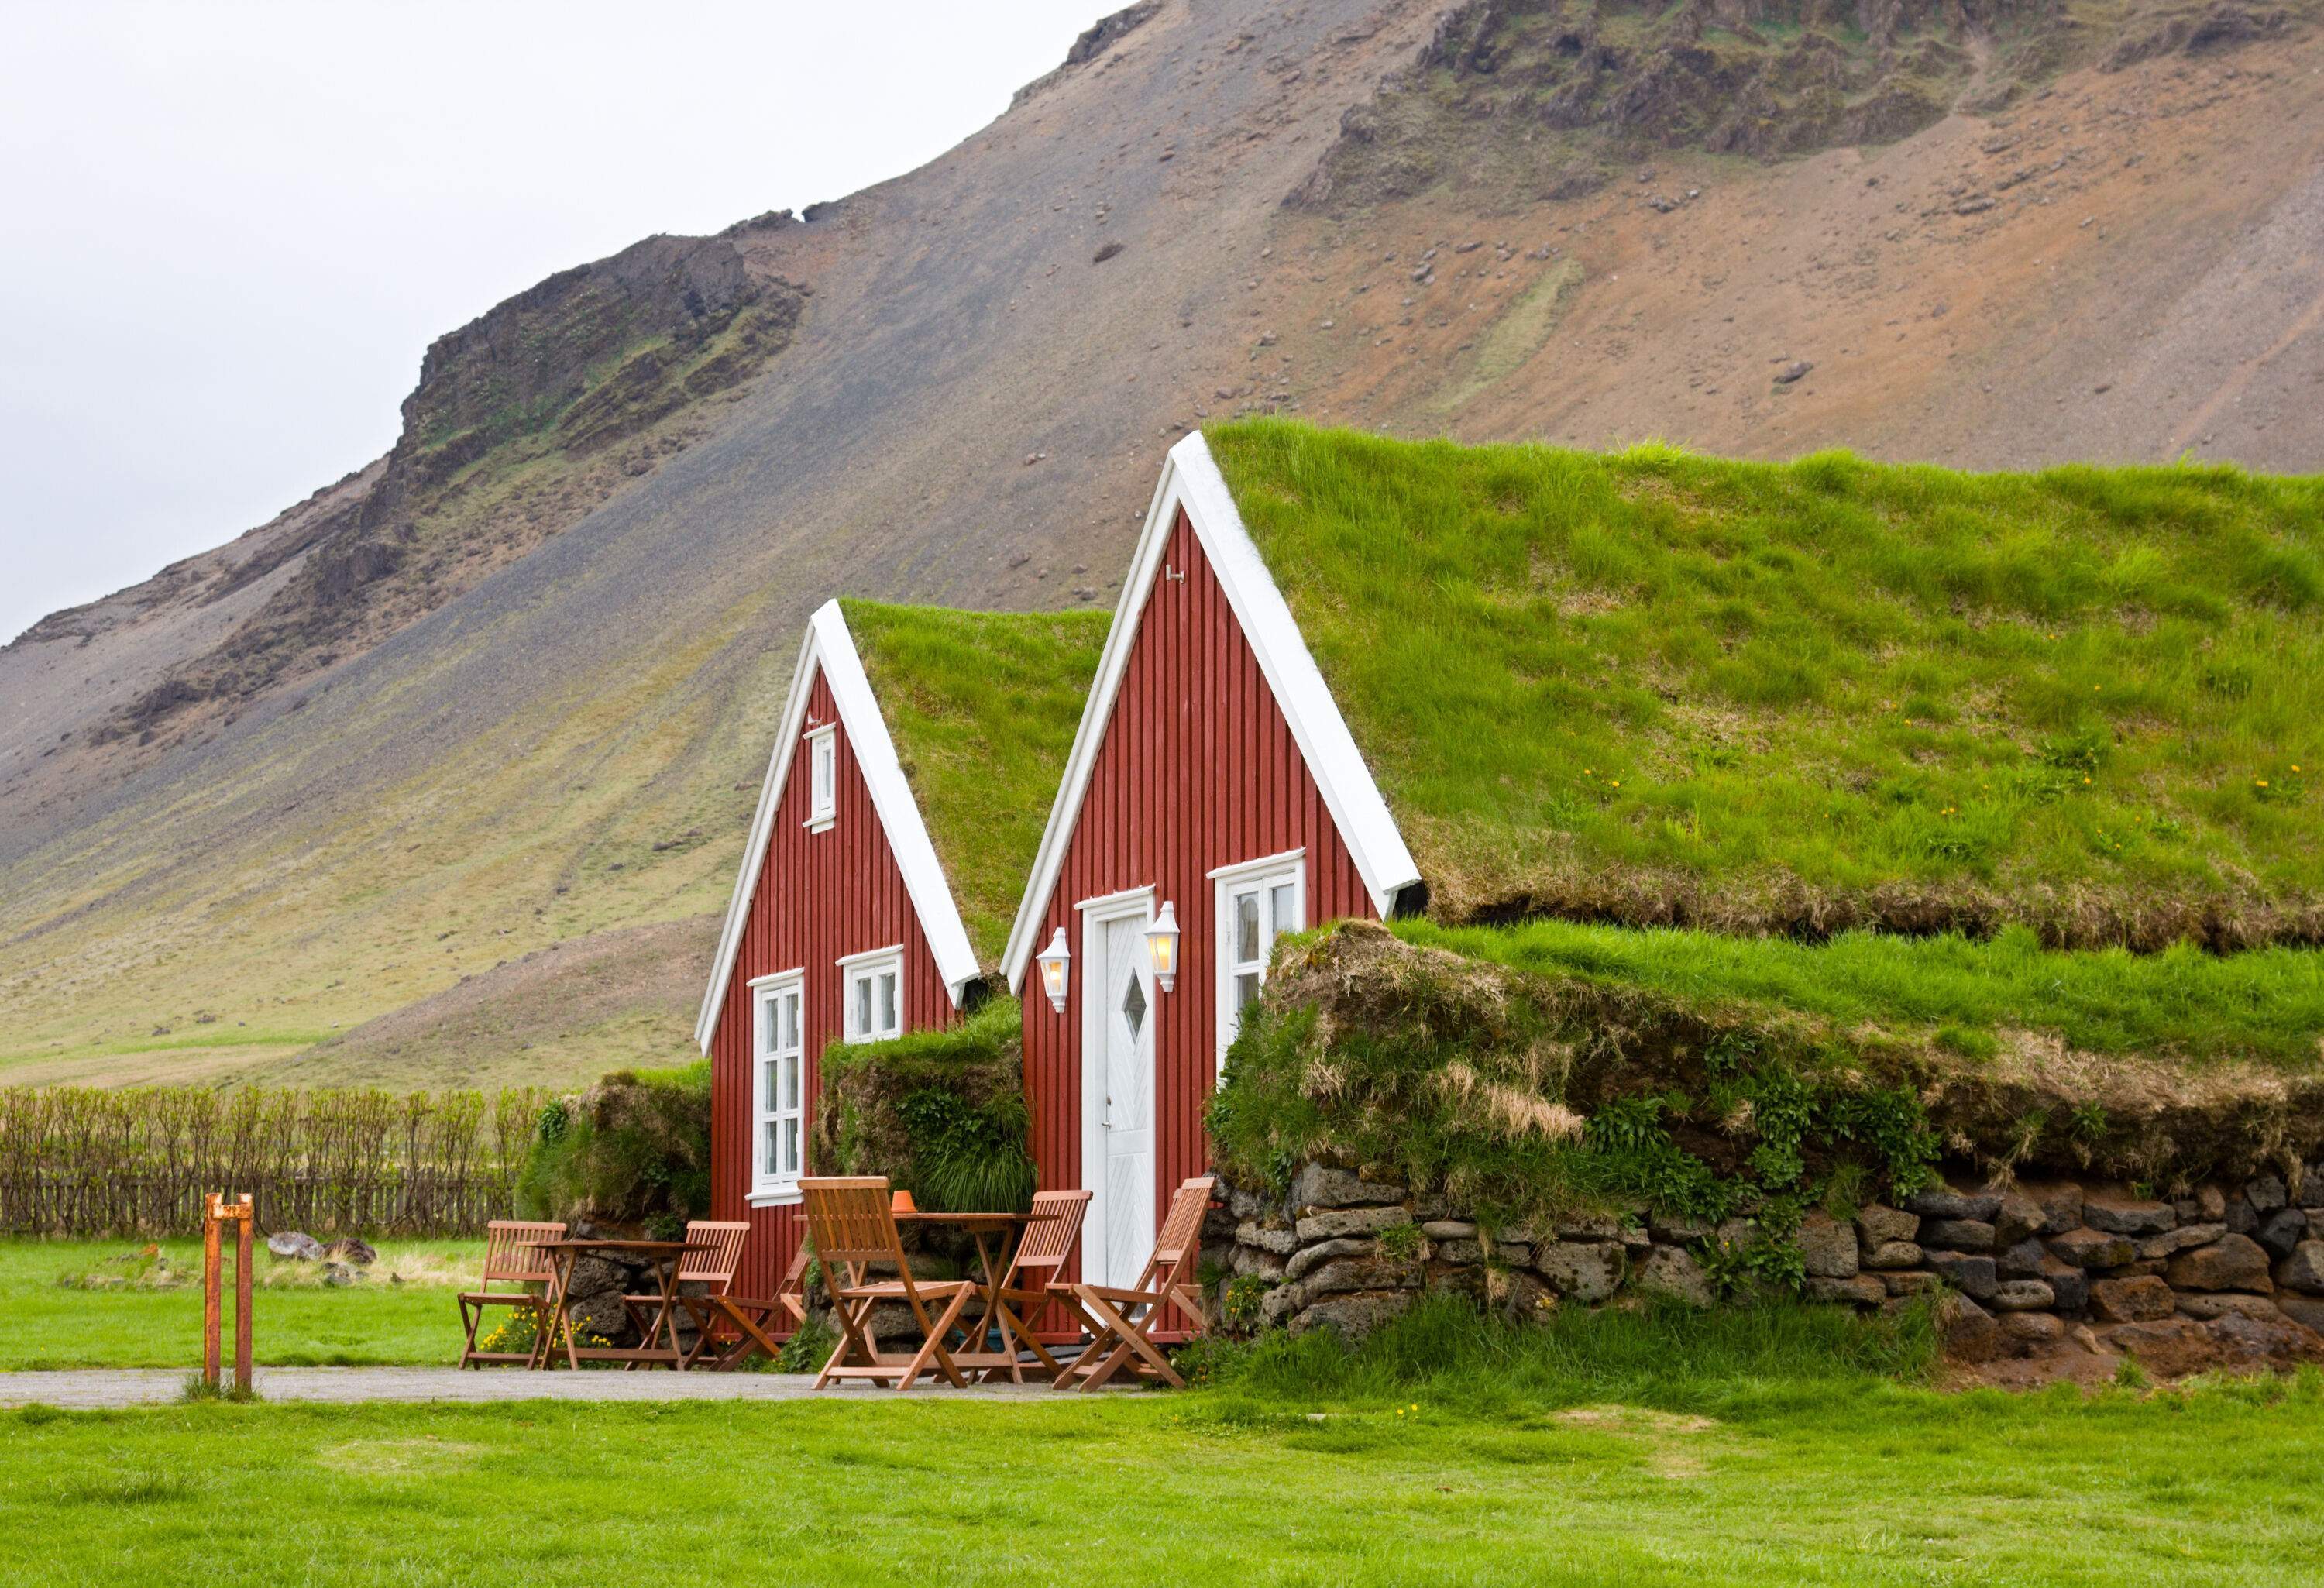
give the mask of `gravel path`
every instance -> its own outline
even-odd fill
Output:
[[[812,1395],[813,1376],[768,1373],[559,1372],[383,1367],[379,1368],[259,1368],[254,1386],[263,1400],[350,1403],[372,1401],[484,1403],[540,1399],[575,1401],[786,1400]],[[95,1409],[173,1403],[180,1399],[189,1375],[186,1371],[149,1369],[0,1372],[0,1408],[40,1404],[63,1408]],[[1045,1384],[1001,1384],[959,1389],[924,1386],[910,1391],[913,1396],[1002,1400],[1039,1399],[1052,1393]],[[893,1395],[892,1391],[852,1386],[826,1390],[825,1398]]]

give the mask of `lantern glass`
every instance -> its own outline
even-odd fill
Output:
[[[1157,983],[1164,992],[1172,990],[1178,967],[1178,957],[1181,936],[1173,902],[1165,900],[1156,919],[1146,933],[1153,972]]]
[[[1038,956],[1045,992],[1056,1012],[1063,1013],[1065,1004],[1071,956],[1063,928],[1056,929],[1051,944]]]

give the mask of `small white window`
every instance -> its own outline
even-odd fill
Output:
[[[878,1041],[901,1035],[903,1029],[900,948],[889,948],[850,956],[838,962],[842,970],[844,1003],[843,1027],[845,1040],[851,1043]]]
[[[1222,1079],[1227,1050],[1238,1033],[1243,1011],[1259,997],[1277,937],[1305,927],[1304,850],[1214,870],[1218,940],[1218,1056]]]
[[[809,753],[810,797],[809,811],[804,824],[815,832],[827,828],[835,820],[836,787],[836,749],[835,726],[828,725],[812,730],[807,736]]]
[[[803,1172],[805,1077],[802,1026],[803,974],[796,971],[752,983],[754,1018],[754,1198],[773,1199],[797,1196],[797,1182]]]

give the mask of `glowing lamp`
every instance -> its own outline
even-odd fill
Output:
[[[1065,1008],[1071,956],[1064,930],[1061,926],[1056,931],[1050,945],[1037,956],[1045,992],[1056,1012],[1062,1013]]]
[[[1156,982],[1164,992],[1172,991],[1178,967],[1178,957],[1181,936],[1173,903],[1166,900],[1162,905],[1159,913],[1145,935]]]

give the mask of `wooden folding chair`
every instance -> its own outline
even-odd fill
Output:
[[[1087,1190],[1038,1192],[1032,1200],[1032,1212],[1052,1215],[1029,1222],[998,1288],[996,1324],[1001,1331],[1004,1348],[1015,1355],[1018,1343],[1031,1351],[1053,1378],[1063,1369],[1038,1340],[1028,1322],[1051,1302],[1066,1309],[1093,1338],[1101,1330],[1071,1293],[1057,1283],[1058,1276],[1074,1251],[1093,1193]],[[1022,1382],[1022,1369],[1013,1364],[1010,1370],[1012,1380]],[[1001,1370],[994,1369],[986,1375],[989,1380]]]
[[[883,1177],[806,1178],[800,1182],[814,1251],[840,1324],[842,1340],[816,1382],[818,1390],[835,1379],[890,1380],[900,1393],[925,1373],[935,1371],[957,1388],[966,1385],[944,1343],[964,1307],[981,1289],[973,1281],[922,1281],[912,1276],[890,1209],[889,1181]],[[922,1344],[913,1355],[881,1357],[869,1327],[871,1310],[881,1301],[905,1301],[922,1334]],[[872,1263],[891,1263],[898,1277],[892,1280],[871,1280],[865,1274]],[[930,1302],[945,1303],[940,1316],[930,1317]]]
[[[731,1288],[749,1227],[748,1223],[726,1221],[688,1221],[683,1239],[688,1243],[707,1246],[710,1250],[684,1255],[675,1278],[679,1288],[689,1283],[706,1286],[710,1295],[722,1295]],[[650,1347],[669,1322],[663,1297],[654,1295],[624,1295],[622,1302],[642,1344]],[[703,1312],[691,1304],[702,1297],[681,1294],[674,1299],[701,1325]],[[690,1366],[696,1353],[690,1353],[677,1364],[680,1369]],[[632,1362],[624,1371],[642,1365]]]
[[[712,1329],[720,1323],[734,1329],[735,1337],[710,1365],[714,1371],[732,1371],[757,1352],[773,1360],[779,1356],[782,1345],[769,1334],[770,1327],[795,1329],[807,1321],[803,1283],[810,1256],[807,1242],[802,1242],[771,1298],[740,1297],[723,1292],[680,1299],[696,1316],[698,1340],[683,1364],[689,1371],[706,1352],[718,1346]]]
[[[1178,1307],[1202,1330],[1209,1326],[1195,1279],[1202,1228],[1216,1183],[1214,1176],[1185,1179],[1174,1196],[1151,1258],[1135,1285],[1126,1288],[1081,1282],[1067,1288],[1098,1325],[1092,1343],[1055,1380],[1055,1388],[1096,1389],[1127,1364],[1138,1376],[1159,1379],[1178,1389],[1185,1384],[1151,1338],[1151,1333],[1168,1307]]]
[[[530,1362],[534,1356],[530,1344],[522,1352],[487,1352],[478,1349],[476,1333],[488,1309],[496,1306],[526,1307],[533,1313],[536,1333],[548,1326],[542,1295],[530,1289],[493,1290],[496,1283],[546,1287],[553,1277],[552,1259],[531,1242],[562,1240],[568,1232],[564,1222],[489,1221],[482,1290],[457,1294],[466,1339],[458,1367],[491,1362]]]

